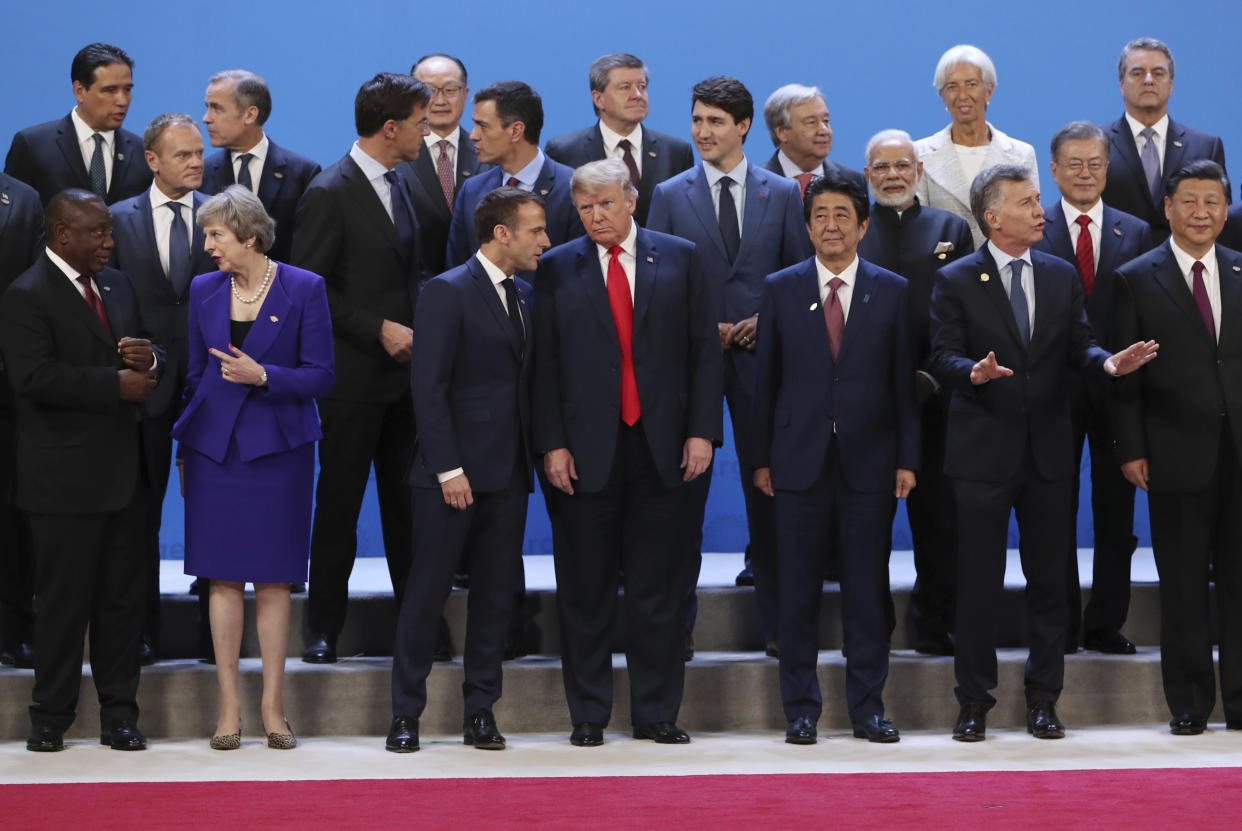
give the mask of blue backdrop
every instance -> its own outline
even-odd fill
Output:
[[[832,159],[861,168],[864,142],[879,129],[899,126],[917,138],[943,127],[948,117],[930,82],[937,58],[950,45],[969,41],[990,53],[1000,78],[988,118],[1003,130],[1036,146],[1047,203],[1057,197],[1047,169],[1047,144],[1054,131],[1069,120],[1112,121],[1123,112],[1115,71],[1120,46],[1133,37],[1151,34],[1169,43],[1177,62],[1171,113],[1180,120],[1223,137],[1229,159],[1242,159],[1242,117],[1231,71],[1242,14],[1236,0],[1202,0],[1174,14],[1166,2],[1066,5],[946,0],[936,4],[791,2],[772,7],[734,0],[706,4],[643,0],[608,6],[552,0],[520,7],[505,0],[434,4],[371,0],[336,3],[282,0],[228,7],[139,1],[115,8],[78,0],[10,5],[5,8],[4,64],[11,82],[0,131],[0,142],[22,127],[63,116],[73,104],[68,67],[75,50],[97,39],[123,46],[135,60],[135,95],[126,126],[137,133],[161,111],[184,111],[199,118],[207,76],[221,69],[241,67],[261,73],[271,85],[275,108],[266,128],[279,142],[326,165],[343,156],[353,139],[352,102],[359,84],[379,70],[406,72],[415,58],[432,50],[456,54],[466,62],[473,90],[505,77],[526,80],[544,96],[544,140],[593,122],[586,75],[590,62],[604,52],[627,51],[642,56],[652,72],[650,126],[688,137],[689,88],[707,75],[728,74],[745,81],[759,106],[773,89],[791,81],[817,85],[827,94],[835,133]],[[718,456],[703,543],[707,551],[740,551],[746,541],[736,459],[729,442]],[[165,503],[164,556],[181,558],[182,504],[174,491]],[[359,554],[382,555],[374,493],[370,493],[359,525]],[[540,497],[532,498],[526,553],[550,553],[550,536]],[[761,122],[751,132],[747,152],[759,161],[773,152]],[[1079,545],[1091,545],[1089,487],[1085,487],[1079,525]],[[909,533],[902,510],[894,527],[894,546],[909,548]],[[1146,504],[1140,497],[1137,533],[1147,543]]]

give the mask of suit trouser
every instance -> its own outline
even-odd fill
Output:
[[[464,657],[464,714],[468,718],[481,709],[491,707],[501,696],[502,663],[514,609],[514,584],[519,578],[528,496],[527,488],[518,484],[506,490],[492,493],[473,492],[474,504],[462,511],[446,505],[440,488],[413,487],[413,555],[408,581],[399,611],[394,651],[392,693],[394,716],[419,718],[427,705],[426,680],[432,665],[436,634],[446,599],[451,591],[454,573],[463,560],[470,577]]]
[[[15,423],[9,414],[0,415],[0,647],[31,642],[33,635],[35,572],[28,519],[15,506]]]
[[[162,508],[169,480],[172,457],[171,428],[174,420],[171,407],[166,413],[145,420],[143,430],[146,445],[145,449],[156,477],[148,491],[148,504],[146,510],[147,528],[145,545],[147,574],[144,623],[142,633],[157,648],[161,625],[161,609],[159,583],[160,559],[160,530],[162,522]]]
[[[100,704],[101,724],[106,728],[122,721],[136,722],[138,715],[136,696],[139,679],[138,646],[143,619],[146,584],[145,549],[147,486],[138,484],[128,506],[112,513],[81,515],[30,515],[36,569],[35,680],[30,716],[33,727],[48,727],[63,733],[75,719],[81,680],[84,640],[89,627],[91,669]]]
[[[1072,399],[1071,412],[1074,435],[1074,457],[1079,460],[1085,438],[1090,452],[1094,543],[1092,584],[1090,598],[1083,612],[1077,553],[1077,521],[1080,475],[1074,476],[1067,564],[1068,644],[1077,644],[1081,630],[1088,634],[1117,632],[1122,628],[1128,613],[1131,588],[1131,560],[1138,543],[1134,530],[1135,487],[1122,476],[1114,451],[1105,389],[1091,379],[1082,379],[1082,383]]]
[[[1071,483],[1069,478],[1047,480],[1040,478],[1029,450],[1017,473],[1005,482],[990,482],[962,479],[954,480],[958,517],[959,544],[955,655],[956,696],[960,702],[981,702],[990,708],[997,700],[988,692],[997,686],[996,627],[1003,613],[1008,524],[1011,509],[1015,510],[1020,534],[1019,549],[1026,586],[1026,631],[1029,654],[1024,678],[1027,706],[1043,701],[1057,701],[1063,685],[1066,617],[1065,604],[1065,542],[1068,533]]]
[[[348,596],[348,583],[358,547],[357,522],[371,468],[374,464],[384,550],[396,601],[399,607],[409,574],[412,545],[411,495],[406,479],[412,457],[415,425],[409,392],[392,402],[360,402],[319,399],[318,408],[324,435],[319,445],[320,474],[317,481],[309,573],[308,619],[311,632],[335,638],[344,626]]]
[[[780,687],[785,716],[790,721],[803,715],[817,721],[823,709],[817,674],[819,616],[825,563],[823,554],[834,537],[841,555],[838,564],[841,587],[843,637],[846,656],[846,705],[852,723],[885,713],[881,694],[888,674],[890,629],[885,600],[889,597],[888,560],[893,495],[887,492],[865,493],[850,489],[842,470],[837,445],[833,440],[819,479],[806,491],[777,490],[774,496],[780,581],[779,607]]]
[[[556,599],[561,628],[563,677],[572,723],[609,724],[613,700],[611,637],[618,604],[618,568],[625,572],[625,589],[621,601],[625,630],[625,651],[630,683],[632,724],[642,726],[676,720],[682,697],[684,678],[682,633],[684,557],[671,530],[679,527],[683,487],[666,487],[655,468],[641,420],[632,428],[620,423],[610,476],[601,491],[558,497],[566,545],[555,549],[554,558],[558,590]]]
[[[1206,720],[1215,706],[1216,696],[1212,649],[1213,641],[1209,583],[1214,579],[1216,587],[1222,703],[1227,722],[1242,723],[1242,475],[1227,421],[1223,421],[1217,464],[1207,487],[1197,493],[1172,493],[1148,491],[1153,547],[1160,580],[1161,631],[1161,667],[1165,697],[1171,713]]]
[[[911,491],[907,499],[907,514],[911,530],[916,576],[910,607],[915,643],[941,639],[953,630],[956,585],[957,519],[952,482],[943,472],[947,411],[947,403],[941,396],[934,396],[924,403],[921,411],[923,462],[918,474],[918,486]]]

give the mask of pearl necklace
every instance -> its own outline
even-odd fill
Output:
[[[267,258],[267,266],[265,275],[257,292],[252,298],[248,299],[242,297],[237,288],[235,276],[231,275],[230,280],[232,292],[238,301],[244,304],[252,304],[256,302],[263,296],[274,273],[275,267],[274,262]]]

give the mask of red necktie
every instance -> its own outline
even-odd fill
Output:
[[[628,426],[633,426],[642,414],[633,363],[633,305],[628,279],[619,258],[623,249],[617,244],[609,249],[610,258],[606,282],[612,315],[617,332],[622,361],[621,376],[621,418]]]
[[[91,284],[91,278],[87,275],[81,275],[75,279],[83,287],[86,301],[98,318],[110,337],[114,337],[105,310],[99,297],[94,290]]]
[[[1195,303],[1213,340],[1216,341],[1216,332],[1213,314],[1203,277],[1204,266],[1202,262],[1196,260],[1192,267],[1192,292]]]
[[[844,282],[840,277],[834,277],[829,280],[829,294],[823,305],[824,316],[826,323],[831,353],[834,361],[837,359],[842,341],[845,324],[842,306],[837,293]]]
[[[449,141],[442,139],[437,142],[439,153],[436,165],[437,174],[444,196],[451,212],[454,205],[454,179],[452,167],[447,152]]]
[[[797,181],[800,187],[801,196],[805,197],[805,191],[811,180],[816,177],[814,173],[800,173],[794,177]]]
[[[1080,214],[1076,221],[1080,228],[1076,246],[1076,257],[1078,269],[1081,276],[1086,296],[1090,296],[1094,282],[1095,270],[1093,245],[1089,227],[1091,221],[1090,217],[1084,214]]]
[[[518,178],[512,175],[508,180],[506,184],[509,187],[517,188],[521,184]]]

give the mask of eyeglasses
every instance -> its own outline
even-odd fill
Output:
[[[908,160],[903,159],[892,163],[888,162],[876,162],[869,165],[870,171],[880,175],[887,175],[890,170],[894,170],[900,175],[905,175],[911,172],[915,168],[915,164]]]
[[[440,94],[449,99],[454,99],[460,94],[464,87],[458,84],[439,87],[427,85],[432,97],[433,98]]]
[[[1107,161],[1100,159],[1092,159],[1084,163],[1081,159],[1074,159],[1064,164],[1066,169],[1075,174],[1081,173],[1084,167],[1092,174],[1099,173],[1107,167]]]

